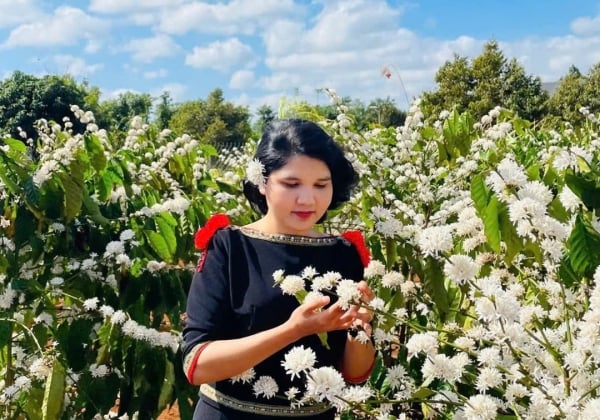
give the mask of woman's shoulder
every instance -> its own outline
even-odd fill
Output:
[[[225,214],[218,213],[213,215],[207,219],[206,223],[197,230],[194,237],[194,242],[196,249],[202,251],[207,248],[215,236],[224,231],[229,231],[232,226],[229,217]]]
[[[362,232],[358,230],[348,230],[340,233],[340,238],[348,244],[353,246],[357,252],[364,267],[367,267],[370,261],[371,257],[365,238]]]

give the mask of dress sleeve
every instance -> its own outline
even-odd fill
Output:
[[[203,262],[202,268],[197,270],[192,280],[187,300],[185,325],[183,331],[183,349],[184,367],[189,380],[189,371],[193,372],[197,358],[208,342],[226,338],[226,328],[232,315],[231,307],[229,298],[230,294],[229,275],[229,252],[227,244],[227,230],[223,230],[216,233],[204,251],[201,258]]]

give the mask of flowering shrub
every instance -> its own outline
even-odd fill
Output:
[[[585,127],[542,132],[505,110],[495,109],[476,123],[468,114],[443,112],[434,124],[425,124],[416,102],[402,127],[357,132],[347,111],[340,105],[337,120],[323,123],[347,149],[361,176],[361,186],[344,209],[332,212],[324,228],[335,233],[357,228],[364,232],[373,258],[364,275],[378,297],[369,304],[375,313],[373,338],[379,351],[378,363],[366,385],[349,387],[335,369],[314,369],[314,358],[306,348],[295,348],[281,361],[289,376],[306,378],[305,390],[286,389],[267,377],[255,378],[251,370],[231,379],[251,386],[258,395],[287,397],[293,405],[325,400],[338,408],[343,418],[582,418],[593,418],[600,405],[597,389],[599,381],[600,225],[599,127],[597,117],[588,113]],[[241,170],[249,160],[249,151],[236,151],[223,163],[214,166],[215,150],[188,137],[155,131],[134,118],[128,134],[107,133],[95,126],[92,114],[73,108],[75,117],[88,126],[84,134],[73,134],[68,118],[60,124],[40,121],[38,142],[27,147],[19,140],[4,138],[0,147],[0,388],[3,418],[93,418],[127,416],[155,417],[164,407],[178,400],[182,418],[189,418],[196,391],[186,383],[180,363],[180,330],[187,289],[198,258],[194,248],[194,232],[211,214],[226,213],[236,225],[249,222],[250,211],[240,198]],[[285,292],[298,294],[308,281],[330,287],[350,303],[357,297],[350,284],[335,273],[315,273],[308,268],[303,273],[274,273]]]
[[[185,310],[186,295],[196,262],[193,233],[215,211],[224,206],[233,214],[244,212],[228,195],[235,191],[210,175],[209,163],[217,151],[187,136],[175,137],[167,131],[156,132],[135,117],[127,134],[111,135],[95,126],[92,115],[74,107],[74,116],[88,126],[84,134],[74,134],[68,117],[61,124],[40,120],[38,141],[3,139],[0,149],[0,376],[1,418],[87,418],[138,413],[143,418],[156,417],[165,406],[179,399],[182,416],[191,416],[190,399],[196,399],[194,390],[186,384],[181,365],[180,344],[181,317]]]

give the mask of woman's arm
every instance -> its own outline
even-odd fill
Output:
[[[346,380],[352,383],[360,383],[365,381],[369,376],[374,366],[376,353],[374,346],[370,339],[367,343],[363,343],[348,333],[347,339],[341,363],[341,370]],[[371,312],[364,308],[360,308],[357,312],[356,319],[353,325],[361,327],[370,338],[372,334],[372,329],[370,324],[373,316]],[[366,282],[361,281],[358,285],[364,302],[368,304],[374,297],[374,293],[371,291]]]
[[[352,308],[346,311],[342,310],[339,305],[333,304],[328,309],[323,309],[329,302],[329,297],[324,297],[320,299],[314,299],[299,306],[285,323],[273,328],[243,338],[226,340],[219,340],[211,342],[205,346],[197,360],[191,380],[192,384],[197,385],[226,379],[238,375],[251,368],[285,347],[305,336],[329,331],[346,329],[350,327],[356,318],[357,312],[356,308]]]

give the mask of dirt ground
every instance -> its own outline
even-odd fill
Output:
[[[179,412],[177,404],[175,404],[169,409],[167,409],[161,413],[157,419],[158,420],[178,420],[180,419]]]

